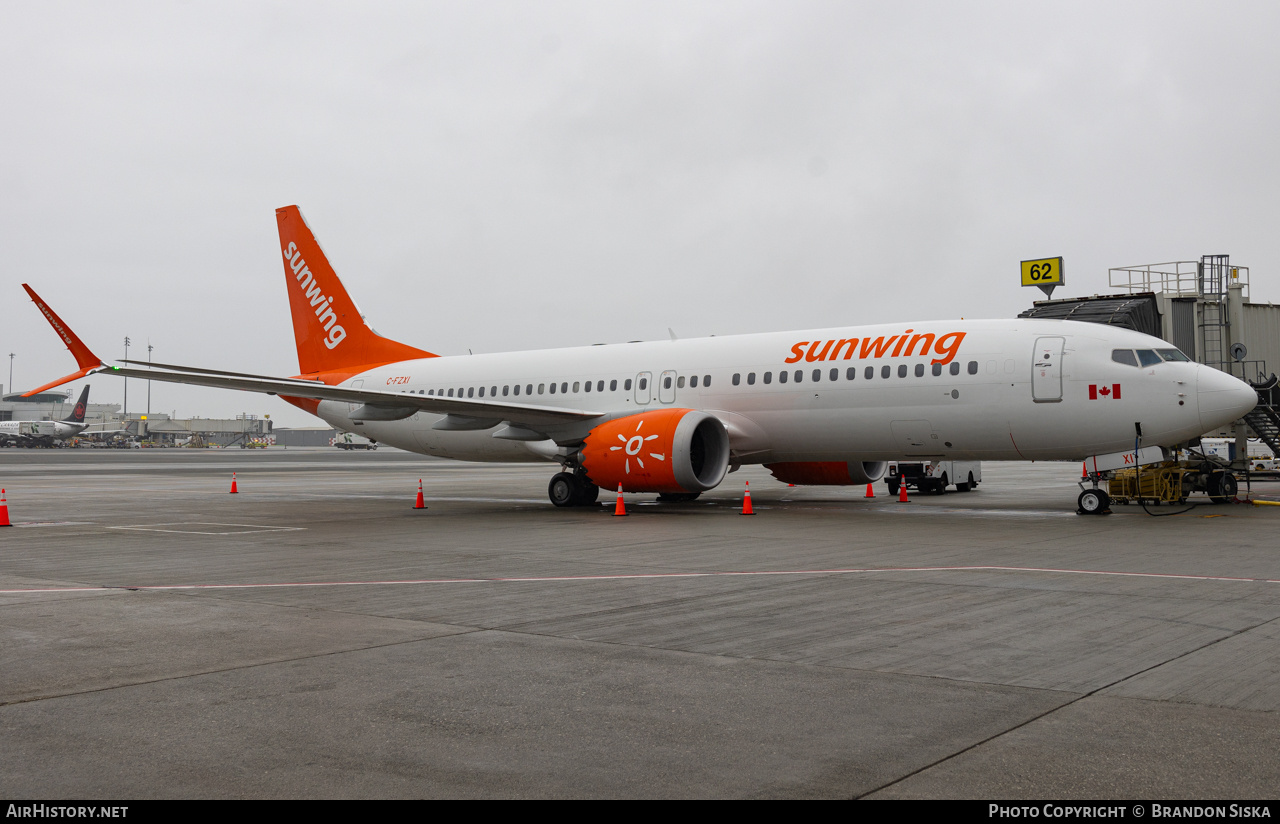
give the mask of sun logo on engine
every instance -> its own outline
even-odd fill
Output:
[[[628,438],[618,433],[618,438],[624,445],[610,447],[610,451],[626,451],[625,468],[626,474],[631,474],[630,461],[633,456],[641,470],[645,468],[643,461],[639,454],[645,442],[654,440],[658,438],[657,434],[646,436],[641,435],[640,431],[645,420],[641,419],[636,426],[636,434]],[[649,453],[649,456],[660,461],[665,461],[665,454]]]

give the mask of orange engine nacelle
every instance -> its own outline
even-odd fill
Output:
[[[722,481],[727,471],[730,451],[726,429],[719,419],[706,413],[688,409],[660,409],[609,421],[594,428],[586,438],[581,454],[582,465],[592,483],[609,490],[617,489],[619,483],[626,492],[701,492],[715,487]]]
[[[834,461],[832,462],[779,462],[765,465],[778,481],[798,485],[860,485],[874,482],[883,477],[887,468],[887,462],[852,462]]]

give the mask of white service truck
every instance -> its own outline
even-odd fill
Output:
[[[890,461],[884,480],[890,494],[896,496],[903,485],[923,493],[944,494],[950,485],[954,485],[957,491],[966,492],[975,489],[982,480],[981,463],[977,461],[958,461],[937,460],[933,461]]]
[[[343,433],[331,440],[331,444],[342,450],[377,450],[377,442],[353,433]]]

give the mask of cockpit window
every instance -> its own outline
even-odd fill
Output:
[[[1117,349],[1112,351],[1112,360],[1115,362],[1132,366],[1137,367],[1138,363],[1133,351],[1128,349]]]
[[[1163,349],[1155,351],[1166,361],[1183,362],[1189,362],[1190,358],[1178,349]]]
[[[1162,359],[1152,350],[1137,350],[1137,354],[1142,367],[1152,366],[1161,363]]]

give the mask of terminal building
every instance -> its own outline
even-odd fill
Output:
[[[1250,383],[1259,394],[1259,406],[1228,431],[1207,434],[1237,439],[1236,453],[1244,461],[1246,438],[1259,438],[1280,458],[1280,391],[1275,371],[1280,368],[1280,306],[1252,302],[1249,298],[1249,267],[1232,264],[1228,255],[1207,255],[1196,261],[1176,261],[1109,269],[1109,282],[1115,294],[1066,299],[1038,301],[1018,317],[1078,320],[1125,327],[1167,340],[1196,361],[1221,370]]]

